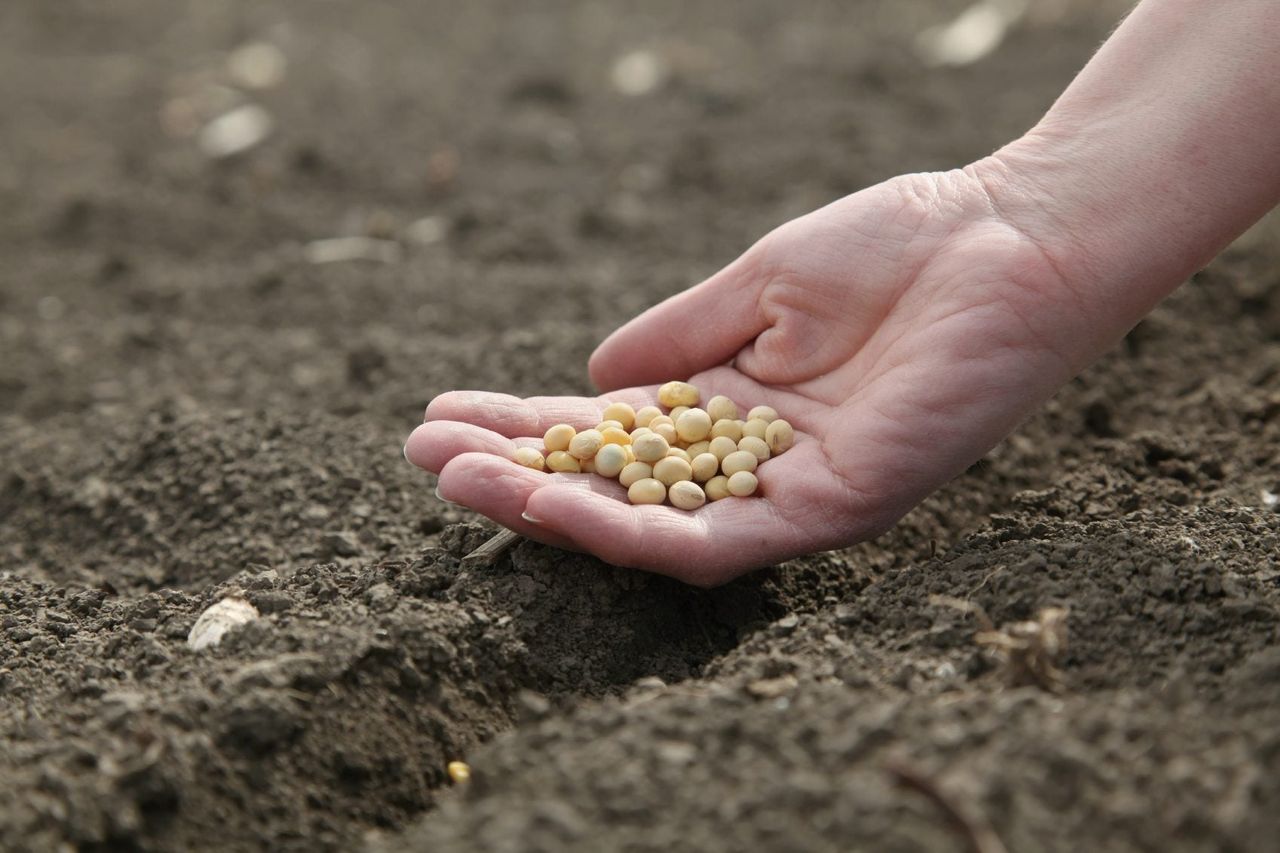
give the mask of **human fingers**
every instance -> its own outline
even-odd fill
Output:
[[[657,391],[656,387],[622,389],[600,397],[547,396],[523,398],[507,394],[479,391],[452,391],[439,395],[427,406],[425,422],[450,421],[470,423],[510,438],[525,436],[541,437],[551,426],[564,422],[582,430],[600,423],[603,410],[610,402],[624,402],[636,408],[657,403]]]
[[[542,438],[511,439],[490,430],[467,423],[452,421],[432,421],[419,426],[411,434],[406,443],[404,451],[407,461],[434,473],[439,473],[446,463],[458,455],[469,452],[487,453],[510,460],[518,447],[532,447],[541,451],[543,447]]]
[[[595,351],[588,362],[592,381],[602,390],[663,382],[675,378],[684,378],[712,366],[727,362],[769,325],[760,310],[760,296],[768,280],[768,272],[763,266],[764,253],[755,247],[709,279],[654,306],[610,335]]]

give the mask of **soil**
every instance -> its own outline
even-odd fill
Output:
[[[1196,277],[1009,439],[875,542],[793,561],[708,593],[525,541],[490,568],[464,568],[459,560],[494,531],[488,522],[433,498],[433,479],[403,462],[401,444],[432,395],[457,386],[529,393],[583,393],[590,348],[623,319],[709,273],[781,221],[895,173],[961,166],[1029,127],[1123,12],[1124,3],[1038,2],[992,55],[964,69],[928,70],[912,53],[914,34],[962,10],[959,2],[360,3],[130,2],[65,4],[9,0],[0,18],[0,682],[0,845],[13,850],[884,850],[1066,850],[1272,850],[1280,827],[1280,223],[1264,222]],[[1001,627],[1067,608],[1061,683],[1011,665],[975,638],[982,618],[955,603],[967,600]],[[258,102],[275,120],[269,139],[241,155],[211,160],[191,132],[238,99]],[[227,78],[227,52],[253,40],[276,44],[288,61],[283,81],[257,92]],[[225,596],[246,597],[261,615],[198,653],[185,640],[199,613]],[[312,263],[308,242],[344,235],[391,240],[392,262]],[[609,76],[617,57],[646,49],[667,69],[650,94],[621,95]],[[446,764],[469,762],[471,783],[451,785]]]

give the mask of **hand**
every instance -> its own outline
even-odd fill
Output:
[[[533,539],[595,554],[611,563],[660,572],[699,586],[715,586],[753,569],[808,552],[845,547],[883,532],[930,492],[971,465],[1096,353],[1099,343],[1060,257],[1002,215],[997,204],[1008,178],[999,165],[985,161],[961,171],[904,176],[857,193],[780,227],[707,281],[660,304],[616,331],[590,359],[591,378],[607,394],[598,398],[528,398],[472,391],[449,392],[432,401],[405,449],[408,460],[440,475],[438,493]],[[518,444],[540,447],[542,432],[557,422],[594,427],[606,402],[620,399],[637,407],[656,402],[657,383],[686,377],[708,397],[726,394],[742,408],[769,404],[797,428],[796,446],[759,467],[760,496],[724,499],[690,513],[667,506],[631,506],[619,484],[598,476],[550,474],[521,467],[509,459]]]

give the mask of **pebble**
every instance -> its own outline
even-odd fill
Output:
[[[247,623],[258,617],[258,610],[246,600],[238,597],[227,597],[207,608],[198,618],[188,635],[187,642],[190,648],[197,651],[216,646],[221,642],[225,634],[233,628]]]

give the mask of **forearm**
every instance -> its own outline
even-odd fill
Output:
[[[979,165],[996,205],[1048,251],[1085,304],[1101,309],[1106,318],[1096,332],[1112,340],[1280,201],[1280,4],[1272,0],[1146,0],[1128,17],[1033,130]]]

